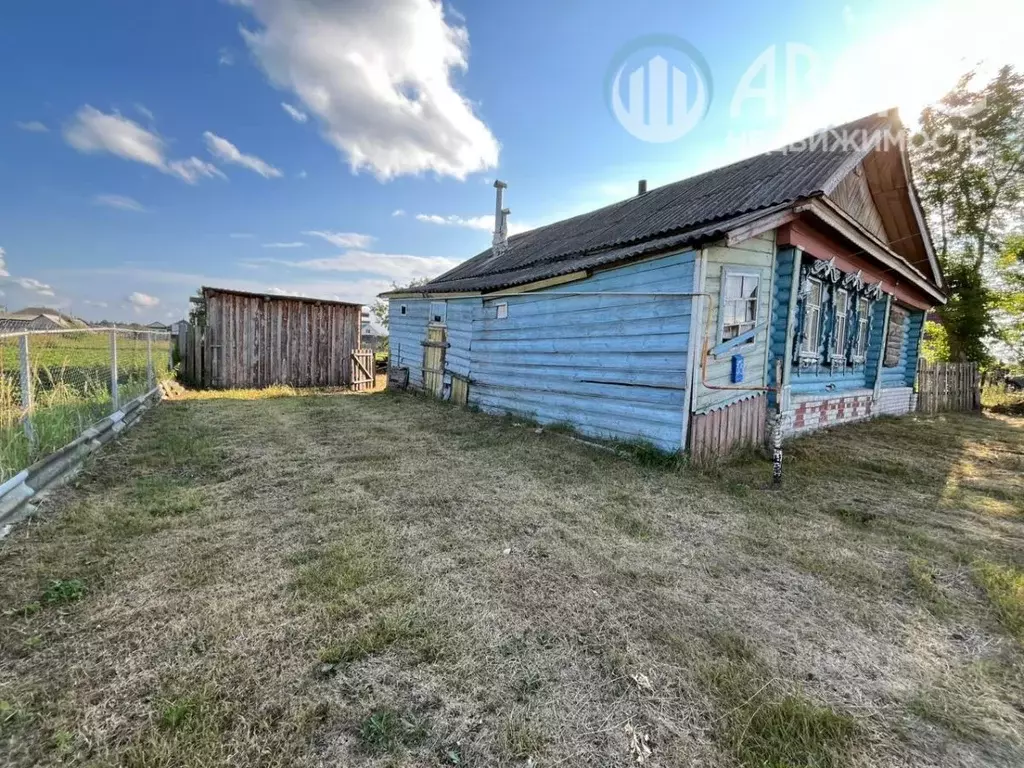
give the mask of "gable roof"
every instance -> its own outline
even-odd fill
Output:
[[[491,291],[561,276],[657,251],[711,241],[736,228],[792,206],[798,201],[830,194],[838,183],[871,149],[884,132],[903,130],[895,111],[872,115],[804,139],[804,151],[776,150],[658,188],[591,212],[512,236],[497,254],[492,247],[422,286],[392,293],[425,293]]]

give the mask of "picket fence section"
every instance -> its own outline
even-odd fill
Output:
[[[919,360],[917,371],[917,387],[918,391],[917,410],[926,413],[936,413],[942,411],[969,411],[981,409],[981,377],[977,363],[929,362],[923,358]]]

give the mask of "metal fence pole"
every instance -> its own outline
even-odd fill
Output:
[[[117,330],[110,330],[110,349],[111,371],[111,385],[110,383],[112,402],[112,411],[117,411],[119,408],[118,367],[117,360]]]
[[[36,445],[36,439],[31,419],[32,399],[32,379],[30,365],[28,335],[26,334],[20,337],[20,374],[21,396],[23,414],[22,419],[23,427],[30,446],[34,449]]]
[[[152,332],[147,332],[146,336],[147,348],[147,392],[153,388],[154,384],[154,373],[152,349],[152,340],[153,336]]]

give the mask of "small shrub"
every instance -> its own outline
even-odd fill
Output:
[[[402,746],[415,746],[423,742],[427,735],[427,730],[423,724],[412,717],[406,716],[394,709],[378,709],[363,720],[359,728],[360,741],[368,752],[392,752]]]
[[[59,579],[50,581],[41,599],[44,604],[50,605],[74,602],[80,599],[85,595],[86,589],[85,583],[80,579],[63,580]]]

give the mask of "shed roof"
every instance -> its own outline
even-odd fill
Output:
[[[246,297],[261,298],[270,300],[291,301],[361,308],[362,304],[317,298],[259,292],[244,291],[240,290],[203,286],[200,291],[204,297],[214,293],[221,294],[228,294]]]
[[[551,278],[673,247],[682,247],[712,240],[737,226],[793,205],[798,201],[830,194],[838,176],[845,174],[871,148],[869,138],[887,130],[903,130],[895,111],[875,114],[806,138],[803,151],[775,150],[688,178],[587,213],[509,237],[504,250],[488,249],[424,285],[411,291],[429,293],[497,290]]]

